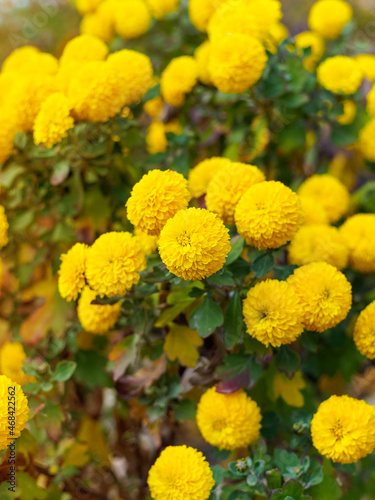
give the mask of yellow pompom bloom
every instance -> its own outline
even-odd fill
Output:
[[[289,35],[289,31],[287,27],[283,24],[279,22],[272,25],[271,26],[269,30],[270,37],[273,43],[277,44],[275,45],[280,45]]]
[[[33,381],[34,378],[25,374],[23,370],[23,365],[26,355],[22,344],[18,342],[5,342],[0,349],[0,373],[4,375],[21,386]]]
[[[337,120],[340,124],[345,125],[352,123],[356,115],[357,107],[354,101],[350,100],[345,100],[343,104],[344,108],[344,113],[337,118]],[[374,111],[375,113],[375,108]]]
[[[317,32],[325,38],[329,40],[338,38],[346,24],[352,19],[353,13],[352,7],[346,2],[342,0],[318,0],[312,7],[309,14],[308,23],[311,30]]]
[[[158,243],[160,256],[169,271],[184,280],[200,280],[213,274],[220,270],[223,266],[230,249],[229,232],[220,219],[214,214],[204,209],[191,208],[184,210],[180,210],[173,218],[168,221],[161,232]]]
[[[316,224],[311,225],[306,225],[300,228],[293,238],[288,249],[288,255],[289,263],[300,266],[314,262],[326,262],[334,266],[340,270],[347,266],[349,254],[349,250],[343,237],[337,228],[328,225]]]
[[[8,158],[11,154],[13,149],[14,143],[14,139],[17,132],[19,130],[16,117],[15,117],[13,109],[0,107],[0,164],[4,163]]]
[[[125,39],[131,39],[136,38],[146,33],[150,26],[152,18],[149,10],[146,4],[143,0],[129,0],[125,1],[116,1],[114,11],[114,24],[116,33]]]
[[[363,79],[363,74],[361,69],[357,62],[353,58],[346,56],[338,55],[327,59],[318,66],[317,73],[318,82],[326,89],[336,94],[353,94],[357,91],[361,84]]]
[[[77,299],[78,295],[85,286],[85,272],[88,249],[87,245],[80,243],[76,243],[66,254],[60,255],[61,263],[59,271],[58,286],[60,295],[68,301],[72,301]]]
[[[254,338],[261,342],[268,347],[270,345],[276,347],[294,342],[303,332],[303,311],[298,299],[298,297],[294,290],[287,282],[268,279],[258,283],[250,289],[243,303],[243,313],[248,333]]]
[[[21,386],[13,381],[5,375],[0,375],[0,450],[5,450],[9,444],[9,427],[10,423],[9,406],[9,402],[8,397],[14,397],[14,408],[15,406],[14,418],[11,425],[14,425],[13,431],[12,439],[18,438],[25,427],[28,420],[29,409],[28,405],[28,401],[22,390]]]
[[[213,83],[220,92],[239,94],[243,93],[255,84],[261,77],[266,66],[267,60],[267,56],[264,48],[260,41],[248,35],[242,34],[228,34],[215,41],[212,47],[208,69]]]
[[[113,328],[119,318],[121,311],[121,302],[112,305],[108,305],[92,304],[92,303],[96,298],[96,292],[90,289],[90,287],[86,286],[83,291],[79,300],[77,310],[78,318],[83,328],[88,332],[94,334],[104,334]]]
[[[157,118],[160,114],[162,111],[164,106],[164,102],[160,96],[157,96],[144,103],[143,108],[146,113],[152,118]]]
[[[235,162],[223,167],[213,178],[207,187],[206,202],[207,209],[217,214],[223,221],[227,225],[234,225],[234,215],[235,209],[242,195],[252,186],[258,183],[265,181],[265,176],[256,166]]]
[[[346,214],[349,206],[350,196],[349,192],[345,185],[334,176],[327,174],[321,175],[315,174],[302,183],[298,191],[299,197],[309,197],[314,199],[323,206],[328,216],[329,222],[333,223],[337,221]]]
[[[198,76],[198,65],[194,58],[189,56],[180,56],[172,60],[164,70],[161,77],[161,92],[165,101],[172,106],[180,106],[183,104],[186,94],[190,93],[197,82]]]
[[[375,301],[367,306],[364,310],[362,310],[356,322],[354,330],[354,341],[358,350],[359,350],[362,355],[370,359],[375,359]]]
[[[213,157],[208,159],[204,160],[197,164],[194,168],[189,171],[189,188],[190,192],[193,197],[198,198],[205,194],[207,190],[209,184],[215,175],[222,169],[226,166],[231,164],[230,160],[226,158],[217,157]]]
[[[34,143],[38,145],[42,143],[46,148],[50,148],[55,144],[59,142],[68,135],[66,132],[74,126],[74,121],[70,114],[70,105],[68,99],[63,93],[54,93],[49,96],[42,104],[39,112],[35,120],[34,127]]]
[[[142,231],[138,228],[135,228],[134,234],[138,241],[142,250],[146,256],[155,253],[157,247],[158,238],[159,237],[150,235]]]
[[[309,196],[300,196],[301,203],[304,214],[304,224],[329,224],[328,216],[326,211],[322,204],[313,197]]]
[[[8,230],[9,226],[4,207],[0,204],[0,248],[2,248],[8,244]]]
[[[95,12],[84,15],[80,25],[80,33],[83,35],[87,35],[94,36],[107,43],[110,43],[113,38],[115,33],[114,28],[114,23],[112,9],[111,7],[109,11],[107,6],[110,2],[106,2],[100,5],[101,8]]]
[[[343,274],[334,267],[324,262],[318,262],[305,265],[295,270],[293,275],[289,276],[287,281],[293,287],[297,294],[303,311],[303,322],[306,329],[319,332],[322,332],[337,325],[346,318],[351,308],[352,300],[351,285]]]
[[[145,268],[146,264],[145,257],[137,238],[127,232],[109,232],[100,236],[89,249],[87,253],[86,266],[86,277],[91,289],[101,296],[113,297],[125,295],[129,289],[140,280],[139,272]]]
[[[311,48],[311,54],[303,60],[303,64],[305,68],[314,73],[316,65],[323,55],[325,51],[325,46],[324,39],[317,33],[310,31],[306,31],[296,35],[295,40],[296,47],[299,49]]]
[[[359,65],[363,73],[365,78],[373,82],[375,81],[375,55],[373,54],[361,54],[354,56],[355,59]]]
[[[161,121],[155,119],[150,125],[147,131],[146,140],[147,150],[150,154],[154,154],[166,151],[168,144],[165,128],[165,124]]]
[[[207,40],[201,44],[195,51],[194,56],[197,63],[198,69],[198,77],[201,82],[206,85],[210,85],[212,84],[210,75],[208,67],[209,59],[211,51],[211,42]]]
[[[179,0],[147,0],[148,5],[154,18],[161,19],[167,15],[177,10],[179,6]]]
[[[180,174],[171,170],[163,171],[155,169],[144,175],[140,181],[134,186],[126,205],[128,218],[134,226],[151,235],[158,235],[168,220],[174,216],[178,211],[187,208],[190,198],[186,179]]]
[[[233,450],[243,447],[247,447],[258,439],[260,435],[261,419],[261,415],[260,410],[256,402],[251,399],[242,389],[230,394],[224,394],[217,392],[215,386],[205,391],[198,404],[196,418],[198,427],[204,439],[210,444],[220,449]]]
[[[210,492],[215,483],[212,472],[208,463],[202,453],[193,448],[183,445],[181,446],[169,446],[163,450],[159,457],[150,469],[147,482],[151,492],[151,496],[153,500],[206,500],[210,497]]]
[[[58,62],[56,58],[50,54],[42,52],[31,46],[24,46],[13,51],[4,61],[1,69],[2,73],[14,73],[18,75],[26,76],[31,74],[38,73],[46,75],[53,75],[57,72],[58,66]]]
[[[237,205],[235,212],[235,221],[238,232],[249,244],[259,249],[278,248],[290,241],[300,226],[303,222],[303,213],[299,197],[286,186],[280,182],[268,181],[253,185],[242,197]]]
[[[363,273],[371,273],[375,272],[375,214],[356,214],[346,220],[344,224],[340,227],[340,231],[349,249],[349,264],[353,269]]]
[[[373,118],[361,129],[359,136],[359,141],[358,143],[360,151],[366,159],[372,162],[375,162],[375,118]]]
[[[313,444],[319,453],[337,463],[347,464],[356,462],[373,451],[375,447],[375,407],[362,400],[358,400],[345,395],[341,396],[334,395],[320,405],[311,422],[311,429]]]
[[[210,19],[215,11],[220,5],[227,0],[189,0],[188,9],[190,19],[192,23],[198,30],[202,31],[206,31]]]
[[[94,12],[98,7],[102,1],[103,0],[76,0],[75,4],[78,11],[82,14],[86,14],[92,12]]]
[[[105,59],[108,53],[108,46],[101,40],[98,37],[87,34],[82,34],[82,35],[75,37],[66,44],[60,59],[60,66],[63,66],[72,61],[79,61],[83,62],[92,61],[101,61]]]

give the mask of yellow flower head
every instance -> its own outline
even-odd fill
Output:
[[[323,38],[317,33],[310,31],[306,31],[296,35],[295,40],[296,47],[299,49],[311,48],[311,54],[304,59],[303,64],[305,68],[314,73],[316,65],[323,55],[325,51],[325,44]]]
[[[289,246],[288,252],[288,256],[290,264],[300,265],[299,266],[315,262],[326,262],[334,266],[340,270],[347,266],[349,254],[349,250],[343,237],[337,228],[328,225],[316,224],[302,226],[292,240]]]
[[[67,43],[60,58],[60,66],[63,66],[72,61],[88,62],[89,61],[101,61],[105,59],[108,53],[108,46],[101,40],[98,37],[86,34],[83,34],[74,38]]]
[[[350,195],[348,190],[345,185],[334,176],[327,174],[321,175],[315,174],[302,183],[298,191],[299,196],[302,198],[307,196],[314,199],[323,206],[331,223],[336,222],[347,213],[350,199]]]
[[[195,51],[194,56],[197,63],[198,71],[198,77],[201,82],[206,85],[211,85],[212,83],[210,74],[208,66],[211,49],[212,46],[210,41],[207,40],[201,44]]]
[[[144,111],[152,118],[158,118],[158,117],[162,111],[164,106],[164,103],[161,97],[162,96],[158,96],[154,98],[153,98],[148,101],[145,102],[143,106]]]
[[[163,450],[159,457],[150,469],[147,482],[151,492],[151,496],[153,500],[206,500],[210,497],[210,492],[215,483],[212,472],[208,463],[202,453],[193,448],[184,446],[169,446]]]
[[[237,205],[235,212],[235,220],[238,232],[246,240],[248,244],[254,246],[259,249],[278,248],[291,240],[303,221],[303,213],[299,197],[286,186],[280,182],[268,181],[253,185],[242,197]]]
[[[114,22],[111,2],[104,2],[96,12],[85,14],[80,25],[80,33],[83,35],[89,35],[98,38],[104,42],[110,43],[114,36]]]
[[[189,171],[189,188],[190,192],[193,197],[198,198],[204,195],[207,191],[208,186],[211,181],[216,174],[222,169],[226,166],[231,164],[230,160],[226,158],[217,157],[214,157],[204,160],[197,164],[194,168]]]
[[[53,75],[57,72],[58,66],[58,62],[56,58],[50,54],[41,52],[37,48],[30,46],[24,46],[13,51],[4,61],[1,69],[2,73],[14,73],[20,76],[26,76],[32,74],[38,73],[46,75]]]
[[[157,236],[153,236],[146,233],[142,231],[138,228],[135,228],[134,234],[138,241],[142,250],[146,256],[155,253],[155,252],[157,248],[157,243],[158,239]]]
[[[348,396],[334,396],[320,404],[320,405],[311,422],[311,429],[313,444],[320,453],[334,462],[345,464],[353,463],[366,456],[374,450],[375,446],[375,408],[364,401],[355,399]]]
[[[300,196],[300,199],[305,218],[304,219],[304,225],[311,224],[328,224],[329,222],[327,213],[325,209],[322,204],[315,198],[311,196]]]
[[[83,328],[88,332],[94,334],[104,334],[113,328],[120,315],[121,309],[121,302],[111,305],[107,305],[91,304],[95,300],[97,294],[87,286],[83,290],[83,291],[79,300],[77,310],[78,318]]]
[[[375,214],[356,214],[348,219],[340,228],[340,231],[349,249],[349,266],[362,273],[371,273],[375,272]]]
[[[19,437],[28,420],[29,407],[28,406],[28,401],[22,390],[21,386],[4,375],[0,375],[0,450],[5,450],[9,444],[9,423],[8,419],[9,413],[9,404],[8,397],[14,396],[15,400],[15,415],[14,413],[15,421],[12,438],[15,439]],[[15,390],[13,394],[13,389]]]
[[[4,163],[12,153],[14,143],[14,139],[17,132],[19,130],[17,120],[14,114],[14,110],[10,108],[6,108],[0,107],[0,164]]]
[[[355,56],[355,59],[359,65],[363,73],[365,78],[373,82],[375,81],[375,55],[373,54],[360,54]]]
[[[196,418],[199,429],[203,437],[208,443],[221,449],[232,450],[243,447],[247,447],[258,439],[260,435],[261,419],[261,415],[260,410],[256,402],[251,399],[242,389],[230,394],[224,394],[217,392],[215,386],[206,391],[199,401]]]
[[[139,272],[143,270],[146,264],[144,255],[137,238],[127,232],[111,232],[101,235],[90,248],[87,255],[86,268],[86,277],[91,289],[101,296],[113,297],[125,295],[130,288],[140,280]]]
[[[118,35],[125,39],[131,39],[136,38],[146,33],[150,26],[152,18],[149,10],[146,4],[143,0],[128,0],[126,1],[119,1],[115,2],[114,17],[115,30]]]
[[[220,5],[227,0],[189,0],[188,9],[190,19],[192,23],[198,30],[202,31],[206,31],[210,19],[215,11]]]
[[[265,176],[256,166],[235,162],[224,166],[212,179],[207,188],[206,201],[207,208],[218,215],[226,225],[234,225],[234,215],[235,209],[242,195],[252,186],[258,183],[265,181]]]
[[[303,322],[306,329],[313,331],[322,332],[337,325],[346,318],[351,308],[352,300],[351,285],[343,274],[334,267],[324,262],[318,262],[305,265],[295,270],[293,275],[289,276],[288,283],[293,287],[299,298],[303,311]]]
[[[60,295],[68,301],[72,301],[77,299],[78,295],[85,286],[85,272],[87,255],[88,249],[87,245],[81,243],[77,243],[65,254],[61,255],[61,265],[59,271],[58,287]]]
[[[39,112],[35,120],[34,127],[34,140],[35,144],[44,144],[46,148],[50,148],[55,144],[59,142],[65,137],[67,137],[67,131],[74,126],[74,121],[70,114],[70,107],[68,99],[64,94],[59,92],[50,95],[42,104]]]
[[[180,56],[172,60],[164,70],[161,77],[161,92],[165,101],[172,106],[180,106],[184,103],[185,95],[191,92],[194,86],[196,85],[198,77],[198,66],[196,61],[193,57],[187,56]]]
[[[75,4],[78,11],[82,14],[86,14],[92,12],[94,12],[98,7],[102,1],[103,0],[76,0]]]
[[[272,44],[280,45],[289,35],[289,31],[287,27],[283,24],[279,22],[272,25],[269,30],[270,39]]]
[[[220,219],[214,214],[204,209],[190,208],[178,212],[173,218],[169,220],[161,232],[158,244],[161,258],[169,271],[177,276],[186,280],[200,280],[213,274],[220,270],[223,266],[230,249],[229,232]]]
[[[213,83],[220,92],[238,94],[244,93],[260,79],[266,66],[267,60],[267,56],[264,48],[260,41],[253,37],[243,34],[227,34],[219,38],[212,46],[208,69]]]
[[[364,356],[370,359],[375,359],[375,300],[365,308],[360,314],[356,322],[354,330],[354,340],[357,348],[361,353]]]
[[[161,19],[167,15],[177,10],[179,6],[179,0],[147,0],[148,5],[154,18]]]
[[[4,207],[0,204],[0,248],[2,248],[7,245],[8,241],[8,230],[9,226]]]
[[[33,377],[26,375],[23,370],[23,365],[26,355],[21,343],[17,342],[5,342],[0,350],[0,373],[6,376],[14,382],[22,386],[32,381]]]
[[[132,224],[147,233],[153,235],[158,235],[168,220],[174,216],[178,211],[187,208],[190,199],[190,195],[187,186],[187,182],[181,174],[170,170],[162,171],[155,169],[144,175],[140,181],[134,186],[126,205],[128,218]]]
[[[363,79],[363,74],[361,69],[355,59],[347,56],[338,55],[329,58],[319,65],[317,72],[318,83],[326,89],[336,94],[353,94],[357,91],[361,84]]]
[[[287,282],[268,279],[258,283],[250,289],[243,303],[243,313],[248,333],[253,337],[267,346],[271,345],[275,347],[294,342],[300,335],[303,331],[302,321],[303,319],[303,311],[298,299],[298,297],[294,290]]]
[[[344,110],[343,114],[338,117],[337,120],[340,124],[345,125],[352,123],[356,115],[357,109],[357,107],[354,101],[350,100],[345,100],[343,104],[344,108]]]
[[[147,151],[151,154],[155,154],[166,151],[168,144],[166,134],[165,125],[162,121],[158,120],[154,120],[150,125],[147,131],[146,139],[147,147]]]
[[[324,38],[329,40],[338,38],[346,24],[352,19],[353,13],[352,7],[346,2],[342,0],[318,0],[312,7],[309,14],[308,23],[311,30],[316,32],[323,36]]]
[[[372,162],[375,162],[375,118],[372,118],[365,126],[360,132],[359,137],[359,147],[360,151],[366,159]]]

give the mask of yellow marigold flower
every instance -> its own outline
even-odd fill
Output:
[[[359,136],[359,147],[360,151],[366,159],[372,162],[375,162],[375,118],[373,118],[361,129]]]
[[[165,126],[163,122],[159,120],[154,120],[150,125],[147,131],[146,140],[147,150],[150,154],[154,154],[166,151],[168,144],[166,135]]]
[[[306,225],[300,228],[293,238],[288,249],[288,256],[290,264],[300,265],[308,264],[314,262],[326,262],[334,266],[340,270],[347,266],[349,254],[349,250],[343,237],[337,228],[328,225],[320,224],[314,224],[310,225]]]
[[[251,87],[261,78],[267,62],[267,56],[264,48],[260,41],[254,38],[244,34],[228,34],[215,41],[212,47],[208,69],[213,83],[220,92],[239,94],[243,93]]]
[[[226,158],[217,157],[213,157],[208,159],[204,160],[197,164],[194,168],[189,171],[189,188],[190,192],[193,197],[198,198],[205,194],[207,190],[209,184],[215,175],[222,169],[226,166],[231,164],[230,160]]]
[[[158,238],[159,237],[150,235],[142,231],[138,228],[135,228],[134,234],[138,241],[142,250],[146,256],[155,253],[157,247]]]
[[[206,201],[207,208],[218,215],[226,225],[234,225],[234,215],[235,209],[242,195],[252,186],[258,183],[265,181],[265,176],[256,166],[235,162],[224,166],[212,179],[207,188]]]
[[[306,196],[313,198],[323,206],[328,216],[329,222],[334,223],[347,213],[350,199],[350,195],[346,186],[335,177],[328,174],[321,175],[315,174],[303,182],[299,188],[298,193],[301,198]]]
[[[112,8],[109,2],[104,2],[96,12],[91,13],[84,15],[80,25],[80,33],[83,35],[89,35],[98,38],[104,42],[109,43],[111,42],[115,34]]]
[[[271,26],[275,25],[282,17],[281,8],[281,3],[277,0],[238,0],[234,2],[231,1],[222,3],[216,10],[209,21],[208,28],[208,33],[211,41],[217,42],[222,37],[228,34],[244,34],[256,38],[261,41],[265,41],[269,36]]]
[[[350,100],[345,100],[343,104],[344,108],[344,110],[343,114],[338,117],[337,120],[340,124],[345,125],[352,123],[356,115],[357,107],[354,101]],[[375,105],[374,107],[374,113],[375,111]]]
[[[87,13],[94,12],[98,7],[102,1],[103,0],[76,0],[75,4],[77,9],[82,15]]]
[[[111,305],[107,305],[91,304],[95,300],[97,294],[87,286],[83,290],[83,291],[79,300],[77,310],[78,318],[83,328],[88,332],[94,334],[104,334],[113,328],[119,318],[121,311],[121,302]]]
[[[151,496],[153,500],[175,500],[179,499],[188,500],[206,500],[210,497],[210,492],[215,483],[212,472],[208,463],[202,453],[193,448],[184,445],[180,446],[169,446],[163,450],[159,457],[150,469],[147,482],[151,492]]]
[[[344,224],[340,227],[340,231],[349,249],[349,266],[362,273],[371,273],[375,272],[375,214],[356,214],[346,220]]]
[[[146,264],[144,255],[137,238],[127,232],[109,232],[100,236],[88,250],[86,264],[86,277],[89,285],[96,293],[102,296],[112,297],[125,295],[130,288],[140,280],[139,272],[143,270]]]
[[[302,321],[303,319],[303,311],[298,299],[298,297],[294,290],[287,282],[268,279],[258,283],[250,289],[243,303],[243,313],[248,333],[253,337],[268,347],[270,345],[276,347],[294,342],[300,336],[303,331]]]
[[[289,31],[287,27],[283,24],[279,22],[278,23],[272,24],[269,30],[270,37],[273,42],[277,45],[280,45],[289,35]]]
[[[50,54],[41,52],[37,48],[30,46],[24,46],[13,51],[4,61],[1,69],[2,73],[13,73],[25,76],[36,73],[47,75],[52,75],[56,73],[58,68],[58,62],[56,58]]]
[[[305,218],[304,219],[304,224],[329,224],[327,212],[321,203],[312,196],[300,196],[300,199]]]
[[[4,375],[0,375],[0,450],[5,450],[9,444],[9,419],[8,421],[9,413],[9,405],[8,396],[14,396],[15,400],[14,428],[12,430],[13,433],[12,438],[14,439],[18,438],[25,427],[28,420],[29,407],[28,406],[28,401],[22,390],[21,386]]]
[[[121,92],[123,95],[123,99],[126,105],[137,103],[153,84],[153,70],[150,58],[142,53],[132,50],[124,49],[109,55],[107,62],[113,73],[117,75],[121,80]]]
[[[26,355],[22,344],[18,342],[5,342],[0,349],[0,373],[4,375],[21,386],[33,381],[35,379],[25,374],[23,370],[23,365]]]
[[[214,214],[204,209],[190,208],[185,210],[181,210],[171,219],[165,225],[161,232],[158,244],[160,256],[169,271],[184,280],[200,280],[213,274],[220,270],[223,266],[230,249],[229,234],[222,221]]]
[[[4,207],[0,204],[0,248],[2,248],[7,245],[8,241],[8,230],[9,226]]]
[[[260,410],[256,402],[251,399],[242,389],[230,394],[224,394],[217,392],[214,386],[205,392],[199,401],[197,410],[196,419],[198,427],[204,439],[210,444],[220,449],[233,450],[243,447],[247,447],[258,439],[260,435],[261,419],[261,415]]]
[[[105,59],[108,53],[108,46],[101,40],[98,37],[87,34],[82,34],[74,38],[66,44],[60,59],[60,67],[72,61],[101,61]]]
[[[188,9],[190,19],[193,25],[200,31],[206,31],[210,19],[215,11],[220,5],[227,0],[189,0]]]
[[[146,4],[143,0],[129,0],[125,1],[116,1],[114,12],[114,21],[116,33],[125,39],[131,39],[136,38],[146,33],[150,26],[152,18],[149,10]]]
[[[151,118],[157,118],[160,114],[162,111],[164,106],[164,102],[160,96],[158,96],[144,103],[143,108],[146,112]]]
[[[179,0],[147,0],[148,5],[154,18],[161,19],[167,15],[177,10],[179,6]]]
[[[346,2],[342,0],[318,0],[312,7],[309,14],[308,23],[311,30],[316,32],[323,36],[324,38],[329,40],[338,38],[346,24],[352,19],[353,13],[352,7]]]
[[[359,65],[363,73],[365,78],[373,82],[375,81],[375,55],[373,54],[361,54],[354,56],[355,59]]]
[[[287,281],[295,290],[299,298],[304,315],[303,322],[306,329],[314,331],[322,332],[337,325],[346,318],[351,308],[352,300],[351,285],[343,274],[334,267],[324,262],[318,262],[305,265],[295,270],[293,275],[289,276]]]
[[[68,301],[72,301],[77,299],[78,295],[85,286],[85,272],[88,249],[87,245],[80,243],[76,243],[66,254],[62,254],[60,258],[61,259],[61,263],[59,271],[58,287],[60,295]]]
[[[211,51],[211,41],[207,40],[201,44],[195,51],[194,56],[197,63],[198,71],[198,77],[201,82],[206,85],[210,85],[212,84],[210,75],[208,67],[209,59]]]
[[[197,82],[198,74],[198,65],[194,58],[189,56],[180,56],[172,60],[164,70],[161,77],[161,92],[165,101],[172,106],[180,106],[183,104],[186,94],[190,93]]]
[[[68,135],[66,132],[74,126],[74,121],[70,114],[70,105],[66,96],[62,93],[54,93],[49,96],[42,104],[39,112],[35,120],[34,127],[34,141],[37,145],[42,143],[46,148],[50,148],[55,144],[59,142]]]
[[[242,197],[237,205],[235,212],[235,221],[238,232],[249,244],[259,249],[278,248],[291,240],[303,221],[303,213],[299,197],[286,186],[280,182],[268,181],[253,185]]]
[[[168,220],[174,216],[178,211],[186,208],[190,200],[190,195],[187,186],[187,182],[181,174],[170,170],[162,171],[155,169],[144,175],[140,181],[134,186],[126,205],[128,218],[133,225],[152,235],[158,235]]]
[[[356,322],[354,330],[354,341],[358,350],[359,350],[362,355],[370,359],[375,359],[375,301],[367,306],[364,310],[362,310]]]
[[[6,108],[0,107],[0,164],[5,162],[12,152],[14,143],[14,139],[16,134],[19,129],[18,128],[17,120],[14,114],[14,110],[10,108]]]
[[[311,48],[311,54],[305,58],[304,57],[303,63],[304,67],[310,71],[314,73],[316,65],[323,55],[325,51],[325,46],[324,39],[317,33],[310,31],[306,31],[296,35],[295,40],[296,47],[299,49]]]
[[[338,396],[334,395],[320,405],[311,422],[311,429],[313,444],[320,453],[334,462],[345,464],[356,462],[373,451],[375,447],[375,408],[364,401],[355,399],[348,396]]]
[[[363,75],[359,65],[353,58],[346,56],[338,55],[327,59],[318,66],[317,74],[318,82],[326,89],[336,94],[354,94],[358,89],[362,83]]]

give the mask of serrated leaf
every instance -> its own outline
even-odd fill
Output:
[[[195,348],[203,345],[203,340],[198,334],[196,330],[193,330],[187,326],[172,324],[169,329],[169,331],[165,339],[164,350],[170,360],[174,360],[178,358],[181,364],[188,367],[194,368],[199,358],[199,351]]]
[[[187,398],[184,399],[178,402],[177,406],[175,407],[174,412],[175,417],[179,422],[183,422],[187,420],[192,420],[194,419],[196,414],[197,406],[195,402]]]
[[[192,313],[190,319],[190,327],[198,332],[201,337],[205,338],[212,334],[216,329],[218,327],[222,325],[224,320],[222,311],[219,305],[210,297],[206,296],[203,301]]]
[[[70,361],[64,360],[60,362],[59,362],[51,379],[52,382],[64,382],[70,379],[74,372],[76,368],[77,364],[73,361]]]
[[[224,326],[224,340],[225,346],[229,349],[233,348],[238,342],[241,335],[243,325],[244,321],[243,321],[241,301],[240,294],[236,291],[231,298],[225,313]]]
[[[281,372],[284,372],[290,379],[298,368],[300,364],[300,356],[293,350],[287,346],[281,346],[278,350],[275,359],[277,369]]]
[[[251,270],[255,272],[255,277],[257,278],[261,278],[268,274],[273,268],[274,266],[274,258],[272,254],[267,252],[261,255],[255,259],[251,266]]]

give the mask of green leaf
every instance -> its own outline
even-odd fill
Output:
[[[74,375],[75,379],[89,388],[112,386],[112,383],[110,378],[106,371],[107,361],[105,357],[93,350],[81,350],[77,352],[75,360],[77,364],[77,367]]]
[[[7,167],[5,171],[1,171],[0,176],[0,183],[2,187],[7,188],[11,187],[14,181],[19,175],[23,174],[25,170],[24,167],[16,164],[12,164]]]
[[[274,258],[272,254],[267,252],[260,255],[260,256],[255,259],[251,266],[251,270],[255,272],[255,277],[257,278],[261,278],[268,274],[273,268],[274,266]]]
[[[278,350],[275,359],[276,365],[279,371],[285,373],[290,379],[297,370],[300,364],[300,356],[294,351],[287,346],[281,346]]]
[[[269,490],[273,490],[281,488],[282,482],[282,477],[281,472],[277,469],[273,469],[271,470],[266,472],[267,483],[268,487]]]
[[[68,177],[70,170],[70,166],[68,161],[64,160],[55,164],[53,167],[52,174],[50,180],[51,185],[56,186],[60,184]]]
[[[227,266],[234,262],[241,254],[245,243],[243,239],[239,236],[235,236],[231,241],[231,249],[227,256],[225,264]]]
[[[195,418],[196,412],[196,403],[193,401],[189,399],[186,398],[178,402],[177,406],[175,407],[174,412],[175,417],[179,422],[183,422],[187,420],[192,420]]]
[[[64,361],[59,362],[53,375],[51,379],[52,382],[64,382],[70,379],[76,369],[77,365],[76,362],[72,361],[62,360]]]
[[[206,296],[203,302],[192,312],[190,320],[190,327],[198,332],[199,335],[204,338],[207,337],[215,331],[217,327],[221,326],[224,320],[222,311],[219,305],[210,297]]]
[[[239,292],[235,292],[230,300],[230,301],[225,313],[224,326],[224,340],[225,346],[229,349],[233,348],[237,344],[241,334],[242,328],[244,323],[242,313],[241,300]]]
[[[353,124],[348,125],[341,125],[343,126],[335,125],[333,126],[331,132],[331,140],[334,145],[341,147],[350,145],[357,141],[358,137],[359,130],[357,126],[353,126]]]
[[[290,275],[294,273],[294,270],[299,266],[293,265],[286,265],[282,266],[275,266],[274,269],[274,275],[275,279],[282,280],[286,280]]]
[[[214,286],[219,288],[229,286],[234,286],[235,284],[234,282],[232,273],[225,268],[222,269],[208,278],[207,277],[207,281],[209,285]]]
[[[296,454],[289,452],[284,449],[274,449],[274,463],[280,470],[283,475],[288,473],[288,470],[291,466],[292,468],[300,466],[300,461]]]
[[[212,467],[213,477],[215,481],[215,486],[214,488],[218,487],[222,482],[224,477],[224,470],[220,465],[216,465]]]
[[[281,149],[286,153],[290,153],[294,151],[302,148],[305,146],[306,138],[306,132],[305,128],[302,123],[298,122],[286,126],[278,135],[278,139]]]
[[[144,102],[146,102],[160,95],[160,84],[158,84],[154,86],[147,91],[142,100]]]

